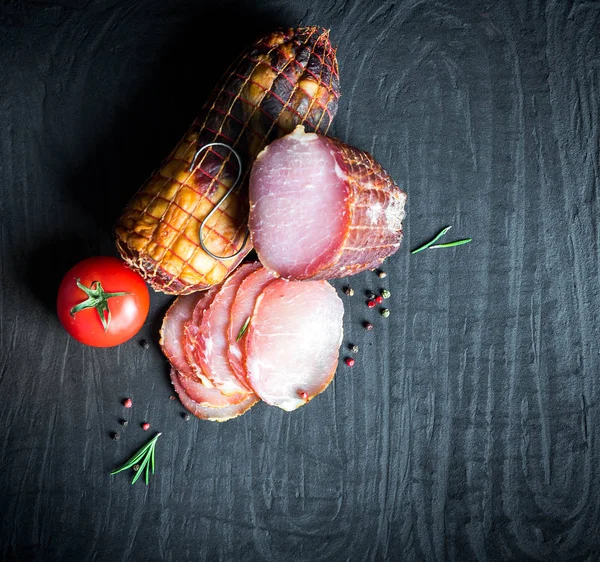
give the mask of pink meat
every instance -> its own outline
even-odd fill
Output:
[[[182,385],[183,378],[175,369],[171,369],[171,381],[182,403],[190,413],[201,419],[223,422],[236,417],[244,413],[254,405],[258,401],[258,397],[253,394],[248,394],[246,398],[241,402],[223,407],[213,407],[201,404],[192,399],[185,390]]]
[[[267,403],[290,411],[302,406],[325,389],[332,380],[337,366],[339,349],[343,334],[343,305],[334,288],[325,281],[289,281],[282,279],[275,279],[268,284],[257,299],[246,337],[246,368],[249,382],[258,396]]]
[[[179,381],[186,394],[195,402],[203,406],[209,406],[213,408],[220,408],[238,404],[249,398],[247,393],[228,396],[223,395],[218,389],[206,387],[203,383],[198,380],[194,380],[179,373]]]
[[[199,328],[200,336],[197,340],[199,352],[195,355],[202,370],[214,385],[224,394],[228,395],[252,392],[244,378],[238,378],[229,363],[227,355],[228,341],[227,335],[231,309],[238,288],[244,279],[261,266],[258,262],[242,265],[221,285],[212,302],[204,312]]]
[[[249,188],[250,206],[249,225],[252,241],[260,260],[265,267],[288,279],[325,279],[345,276],[376,267],[399,248],[402,238],[402,225],[406,196],[377,162],[368,154],[334,139],[313,133],[305,133],[302,126],[298,126],[293,132],[273,142],[259,154],[252,168]]]
[[[192,315],[184,325],[184,342],[183,342],[186,361],[194,375],[193,380],[199,379],[203,385],[209,388],[214,386],[201,367],[197,359],[199,351],[199,341],[201,338],[201,332],[200,328],[204,312],[210,305],[219,289],[219,286],[215,286],[210,289],[200,294],[201,296],[197,302]],[[186,376],[184,371],[179,370],[181,375]]]
[[[247,319],[251,317],[253,312],[256,301],[259,295],[268,283],[275,278],[275,274],[263,267],[247,276],[242,282],[239,287],[232,306],[230,316],[230,321],[228,331],[228,357],[230,365],[233,370],[240,379],[246,380],[244,335],[238,342],[238,336]]]
[[[191,369],[186,358],[184,348],[184,326],[192,317],[195,306],[198,302],[203,300],[204,293],[197,293],[189,295],[177,297],[168,310],[163,320],[160,332],[160,345],[163,352],[175,369],[176,369],[184,376],[195,377]]]

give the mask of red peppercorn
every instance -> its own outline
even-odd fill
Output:
[[[299,391],[298,394],[301,399],[306,400],[308,399],[308,396],[306,392],[304,391]]]
[[[141,427],[142,427],[143,430],[146,431],[150,429],[150,424],[148,422],[144,422]]]
[[[355,362],[354,358],[348,357],[345,360],[346,365],[350,367],[354,366]]]
[[[131,408],[132,406],[132,400],[129,398],[128,398],[123,401],[123,406],[126,408]]]
[[[367,302],[367,306],[370,308],[374,308],[376,305],[377,304],[375,300],[370,300]]]
[[[381,295],[377,295],[379,296],[376,296],[375,301],[377,304],[382,304],[384,299],[383,298]]]

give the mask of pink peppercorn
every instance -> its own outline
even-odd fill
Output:
[[[375,297],[375,300],[377,304],[382,304],[384,299],[383,298],[381,295],[379,295]]]
[[[129,398],[128,398],[123,401],[123,406],[126,408],[131,408],[132,406],[132,400]]]
[[[354,358],[348,357],[345,360],[346,365],[350,367],[354,366],[355,362]]]
[[[370,300],[367,302],[367,306],[370,308],[374,308],[376,305],[377,304],[375,300]]]
[[[141,425],[143,426],[141,426],[144,431],[146,431],[150,429],[150,424],[147,422],[146,422]]]

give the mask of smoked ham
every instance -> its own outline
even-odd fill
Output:
[[[402,238],[402,225],[406,196],[377,162],[368,154],[338,140],[312,133],[306,133],[301,125],[292,133],[273,142],[258,155],[251,173],[249,190],[250,202],[249,224],[251,239],[260,260],[265,267],[287,279],[324,279],[348,276],[367,269],[373,269],[399,248]]]
[[[251,249],[251,243],[244,241],[247,230],[247,176],[254,159],[267,143],[293,130],[296,125],[303,123],[308,130],[326,133],[337,110],[339,94],[338,64],[327,31],[315,26],[270,33],[241,54],[215,89],[208,102],[184,137],[128,204],[115,226],[116,245],[122,257],[132,269],[138,271],[155,290],[171,294],[188,294],[222,282]],[[203,250],[199,242],[199,227],[234,182],[240,170],[232,148],[242,160],[241,183],[209,219],[203,230],[203,241],[210,252],[220,258],[240,252],[233,258],[220,261]],[[194,158],[199,149],[216,142],[228,145],[211,147]],[[195,71],[202,72],[201,64]]]
[[[241,332],[242,328],[248,323],[251,318],[257,298],[268,283],[277,276],[265,268],[261,268],[247,276],[242,282],[238,289],[231,309],[229,326],[228,331],[228,357],[231,367],[238,377],[246,380],[245,359],[245,341]]]
[[[343,334],[343,305],[335,289],[325,281],[289,281],[282,279],[275,279],[268,284],[257,299],[245,339],[246,351],[246,368],[248,381],[257,395],[266,403],[291,411],[305,404],[325,389],[333,378],[337,367],[339,350]]]
[[[239,416],[244,413],[260,400],[253,394],[248,394],[244,400],[236,404],[231,404],[224,407],[212,407],[208,405],[198,403],[190,397],[182,385],[182,378],[175,369],[171,369],[171,382],[181,401],[188,411],[189,411],[198,418],[213,421],[223,422]]]
[[[243,279],[260,267],[260,263],[252,263],[240,266],[220,287],[209,306],[204,311],[201,322],[194,325],[198,332],[196,343],[197,352],[195,356],[203,372],[209,379],[211,383],[226,395],[252,392],[244,378],[238,378],[229,363],[227,355],[228,341],[227,336],[231,309],[237,290]]]

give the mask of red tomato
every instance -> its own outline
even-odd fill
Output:
[[[118,345],[130,339],[140,330],[146,319],[149,309],[149,293],[146,285],[141,276],[127,267],[123,261],[112,257],[94,257],[83,260],[73,267],[64,277],[59,288],[57,302],[57,310],[60,322],[69,334],[81,343],[97,347],[109,347]]]

